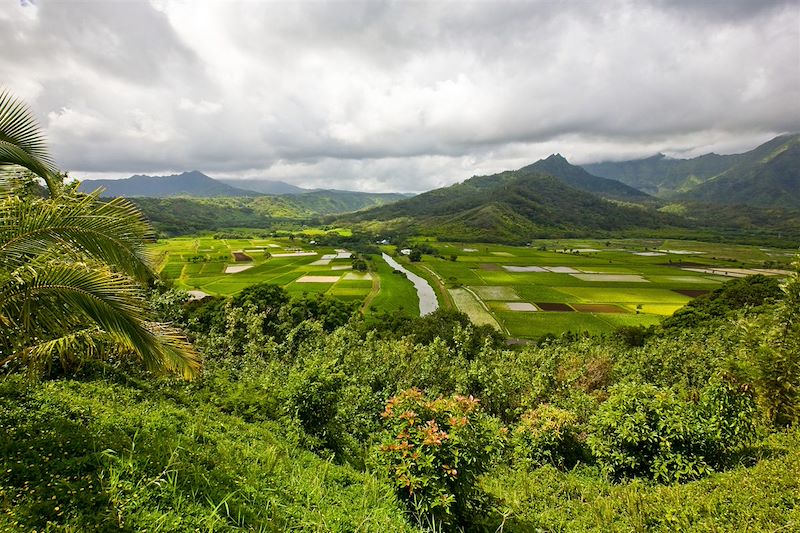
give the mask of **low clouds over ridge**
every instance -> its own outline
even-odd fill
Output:
[[[796,2],[702,2],[674,1],[628,2],[399,3],[391,2],[92,2],[75,4],[42,0],[34,7],[21,7],[17,1],[3,0],[7,5],[0,13],[0,80],[31,104],[47,131],[56,161],[77,176],[101,177],[198,169],[217,177],[267,177],[304,185],[370,190],[420,191],[480,174],[521,166],[556,151],[577,162],[644,156],[660,151],[683,156],[745,150],[781,132],[800,131],[800,5]]]

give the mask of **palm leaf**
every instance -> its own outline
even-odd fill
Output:
[[[131,203],[123,199],[115,199],[105,203],[100,202],[92,195],[70,199],[62,197],[57,201],[45,199],[31,200],[11,197],[0,203],[0,260],[11,269],[20,267],[36,257],[55,249],[61,254],[85,255],[90,258],[107,264],[141,281],[153,279],[154,275],[143,241],[152,237],[152,228]]]
[[[130,279],[106,269],[99,269],[89,265],[76,263],[65,264],[51,263],[36,269],[29,266],[14,272],[0,289],[0,316],[4,316],[12,325],[6,331],[22,332],[22,338],[6,339],[4,343],[17,347],[15,354],[21,358],[35,354],[62,352],[65,344],[52,344],[52,338],[45,347],[40,340],[42,332],[50,332],[52,337],[67,337],[72,333],[69,329],[75,321],[95,325],[119,345],[139,356],[148,368],[175,371],[188,378],[194,376],[200,368],[199,357],[187,342],[175,331],[166,326],[153,324],[147,321],[146,305],[137,286]]]
[[[61,192],[61,179],[47,151],[45,138],[36,120],[23,102],[12,97],[9,92],[3,90],[0,94],[0,167],[12,165],[24,167],[44,179],[53,197]]]

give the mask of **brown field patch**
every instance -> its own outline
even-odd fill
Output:
[[[594,313],[628,313],[628,311],[618,306],[610,304],[572,304],[572,306],[577,312]]]
[[[480,269],[486,271],[501,271],[502,269],[501,265],[490,263],[484,263],[479,265]]]
[[[701,296],[710,292],[709,290],[703,290],[681,289],[673,289],[673,292],[692,298],[695,298]]]
[[[536,306],[543,311],[562,312],[574,312],[574,309],[568,305],[563,303],[543,303],[535,302]]]
[[[236,251],[238,252],[233,252],[234,260],[237,262],[248,262],[252,261],[252,258],[245,253],[244,252],[240,252]]]

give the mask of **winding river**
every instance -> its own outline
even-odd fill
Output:
[[[403,272],[413,284],[417,292],[419,299],[419,308],[421,316],[431,313],[438,308],[438,302],[434,290],[427,281],[423,278],[406,269],[390,256],[384,252],[382,256],[386,263],[394,269]]]

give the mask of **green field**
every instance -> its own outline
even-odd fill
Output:
[[[455,306],[481,324],[499,323],[500,330],[514,337],[535,338],[547,333],[579,332],[604,333],[624,325],[653,325],[686,304],[699,291],[710,291],[735,275],[755,273],[792,254],[787,250],[699,242],[632,239],[605,241],[581,239],[537,241],[526,247],[424,241],[438,249],[440,257],[425,255],[419,266],[429,268],[439,276],[455,296]],[[731,277],[689,270],[726,269]]]
[[[468,314],[475,324],[489,324],[513,338],[535,338],[548,333],[580,332],[605,333],[624,325],[652,325],[676,311],[701,291],[710,291],[732,277],[717,274],[718,268],[737,276],[756,272],[789,256],[792,251],[687,241],[631,240],[596,241],[584,240],[537,241],[526,247],[425,241],[439,250],[439,256],[425,255],[420,263],[410,263],[406,257],[400,259],[405,266],[427,279],[434,286],[441,306],[454,307]],[[254,283],[267,282],[283,286],[291,294],[324,294],[342,299],[364,302],[365,313],[389,312],[415,317],[418,313],[418,298],[412,284],[375,255],[369,263],[369,274],[350,271],[351,261],[335,249],[288,237],[261,239],[216,239],[209,237],[169,238],[152,246],[161,275],[172,279],[177,287],[213,295],[231,295]],[[234,252],[244,252],[251,261],[235,261]],[[383,247],[392,254],[395,247]]]
[[[315,246],[288,238],[252,239],[216,239],[209,237],[184,237],[162,240],[150,248],[155,255],[161,276],[172,280],[177,287],[210,295],[232,295],[252,284],[266,282],[283,286],[292,294],[307,294],[324,293],[343,299],[353,299],[362,300],[370,294],[373,284],[369,274],[361,275],[350,270],[351,260],[332,248]],[[243,252],[251,260],[237,261],[234,252]],[[237,272],[230,271],[245,268]]]

